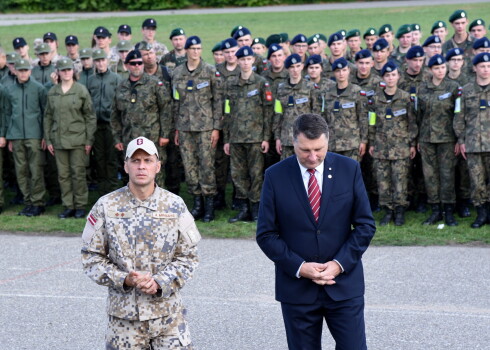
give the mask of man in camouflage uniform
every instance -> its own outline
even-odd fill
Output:
[[[229,219],[230,222],[253,220],[257,222],[261,189],[263,181],[264,161],[263,153],[267,153],[269,146],[269,141],[271,133],[271,117],[273,99],[269,84],[266,79],[253,72],[252,67],[254,59],[253,50],[247,46],[243,46],[236,53],[241,74],[237,77],[231,77],[226,81],[225,90],[226,91],[223,132],[224,136],[224,152],[231,157],[231,175],[236,188],[236,197],[239,201],[239,213],[234,217]]]
[[[459,48],[464,50],[466,56],[470,55],[472,45],[474,40],[471,35],[467,32],[468,20],[467,16],[467,12],[463,10],[457,10],[449,17],[449,21],[453,27],[455,32],[453,36],[443,44],[442,49],[443,52],[446,53],[453,48]]]
[[[185,318],[186,310],[182,303],[180,291],[185,284],[192,276],[198,264],[197,246],[200,236],[193,219],[181,198],[159,187],[153,182],[161,167],[157,149],[153,142],[143,137],[139,137],[129,143],[126,151],[125,170],[130,176],[128,185],[99,199],[88,216],[82,237],[82,263],[85,274],[98,284],[108,287],[107,309],[108,317],[108,325],[105,338],[106,349],[127,349],[182,350],[193,349],[188,325]]]
[[[382,69],[381,75],[386,84],[386,89],[375,96],[369,112],[369,141],[370,147],[369,152],[375,160],[380,205],[387,211],[379,224],[383,226],[392,222],[395,210],[395,225],[400,226],[405,223],[405,209],[408,205],[407,196],[407,181],[409,166],[409,158],[413,158],[416,153],[417,124],[409,94],[397,87],[399,76],[398,68],[394,62],[388,62]]]
[[[399,43],[399,46],[394,49],[391,53],[390,58],[396,62],[399,67],[403,63],[405,55],[412,45],[412,26],[409,24],[403,24],[398,30],[395,36]]]
[[[184,30],[181,28],[177,28],[172,30],[169,37],[173,47],[173,49],[162,57],[160,64],[161,65],[165,66],[171,70],[187,61],[186,53],[184,48],[186,40],[186,36]]]
[[[130,78],[122,81],[118,86],[114,98],[111,117],[111,125],[114,138],[115,147],[118,151],[122,152],[131,139],[141,135],[146,137],[155,142],[160,149],[159,153],[163,158],[166,153],[163,148],[168,144],[172,122],[171,117],[171,105],[170,94],[163,82],[143,72],[143,62],[141,52],[137,50],[133,50],[127,56],[125,62],[130,71]],[[157,175],[157,183],[163,185],[163,175]],[[165,158],[160,160],[165,163]]]
[[[313,109],[314,101],[317,96],[314,91],[314,85],[302,78],[303,66],[301,58],[298,54],[292,54],[285,59],[285,67],[289,73],[289,79],[285,82],[278,85],[274,106],[274,111],[272,129],[275,141],[276,152],[281,156],[281,160],[286,158],[294,154],[293,137],[292,133],[294,121],[299,115],[311,113]]]
[[[342,57],[333,62],[333,67],[336,83],[329,86],[325,91],[321,91],[321,96],[316,101],[318,107],[314,108],[316,113],[320,112],[326,120],[330,130],[329,139],[329,150],[336,153],[349,157],[355,160],[360,161],[365,153],[368,140],[368,122],[365,97],[361,96],[361,89],[359,86],[349,83],[350,68],[346,59]]]
[[[244,27],[240,27],[233,35],[233,37],[237,42],[239,47],[248,46],[252,46],[252,38],[250,30]],[[253,70],[259,74],[263,71],[268,61],[259,55],[254,53],[254,61]]]
[[[152,18],[148,18],[143,21],[142,26],[141,33],[142,31],[143,40],[152,45],[155,51],[157,58],[157,62],[159,62],[163,56],[169,52],[165,44],[159,42],[155,40],[157,26],[157,22]]]
[[[345,37],[345,39],[349,48],[349,51],[347,52],[346,59],[354,64],[355,60],[355,56],[358,52],[362,50],[361,43],[360,31],[357,29],[353,29],[349,31],[348,31]]]
[[[432,225],[443,219],[442,208],[445,214],[445,223],[449,226],[456,226],[457,223],[453,215],[456,201],[455,186],[455,168],[456,164],[455,147],[456,138],[453,129],[453,121],[460,108],[460,93],[459,84],[446,78],[446,60],[440,55],[434,55],[428,63],[432,74],[432,80],[423,83],[419,88],[417,116],[419,131],[418,145],[422,160],[422,165],[428,198],[428,202],[432,208],[432,214],[423,224]]]
[[[172,79],[174,104],[174,119],[176,131],[176,143],[180,148],[189,192],[194,196],[194,206],[190,213],[197,219],[202,217],[204,222],[214,221],[214,197],[217,193],[214,162],[216,147],[219,137],[219,132],[222,128],[222,106],[219,95],[220,78],[214,67],[202,61],[201,56],[202,52],[201,39],[196,36],[192,36],[187,39],[185,46],[188,59],[186,63],[177,67],[174,71]],[[205,204],[203,209],[203,195]]]
[[[439,37],[437,36],[431,36],[426,39],[422,45],[422,46],[424,50],[426,59],[425,60],[425,66],[428,66],[428,63],[431,57],[438,54],[442,54],[442,43]],[[427,67],[424,68],[428,69]]]
[[[379,38],[383,38],[384,39],[388,42],[388,51],[390,55],[395,49],[395,47],[393,43],[394,39],[394,37],[393,28],[391,24],[385,24],[380,27],[378,31],[379,35]]]
[[[384,66],[389,60],[390,51],[389,50],[389,42],[383,38],[379,38],[374,44],[372,49],[374,61],[374,66],[372,72],[377,75],[381,76],[381,71]]]
[[[379,37],[376,29],[371,27],[370,29],[369,27],[363,35],[363,39],[366,45],[366,49],[372,50],[374,44]]]
[[[447,24],[443,21],[436,21],[433,25],[431,29],[431,35],[435,35],[439,36],[439,37],[444,44],[446,41],[445,39],[448,33],[447,26]]]
[[[490,53],[480,53],[473,59],[473,63],[476,73],[476,80],[463,87],[461,111],[456,117],[454,121],[454,130],[458,139],[459,148],[463,157],[467,159],[471,183],[471,198],[477,210],[477,217],[470,227],[475,228],[479,228],[489,222],[490,214],[490,184],[489,180],[490,176],[490,88]]]

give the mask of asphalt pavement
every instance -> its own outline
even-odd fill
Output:
[[[443,247],[370,247],[364,257],[366,281],[366,324],[368,349],[426,350],[490,349],[490,247],[447,246]],[[80,237],[33,236],[0,234],[0,350],[103,349],[106,318],[105,309],[106,288],[97,285],[82,273],[80,260]],[[184,301],[188,308],[191,333],[197,350],[287,350],[280,306],[274,299],[274,266],[261,252],[254,240],[234,240],[204,239],[199,245],[201,262],[194,279],[183,289]],[[324,349],[334,349],[333,341],[325,328],[324,333]]]

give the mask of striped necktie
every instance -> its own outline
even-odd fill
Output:
[[[321,194],[316,176],[315,175],[315,169],[308,169],[310,176],[308,184],[308,196],[311,208],[312,208],[313,215],[316,221],[318,223],[320,207]]]

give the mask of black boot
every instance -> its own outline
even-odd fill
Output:
[[[208,222],[213,221],[215,217],[214,214],[214,196],[208,196],[204,198],[204,216],[202,220],[204,222]]]
[[[379,196],[374,194],[369,196],[369,200],[372,213],[373,212],[378,212],[381,210],[379,206]]]
[[[248,201],[245,199],[237,199],[238,202],[237,205],[239,212],[233,217],[228,220],[229,223],[233,223],[239,221],[250,221],[251,217],[250,212],[248,206]]]
[[[214,209],[218,210],[225,209],[226,207],[225,195],[225,191],[223,190],[218,190],[218,192],[214,197]]]
[[[195,220],[200,219],[203,215],[204,211],[203,204],[203,200],[202,196],[198,195],[199,196],[194,196],[194,202],[193,207],[190,213],[194,218]]]
[[[386,208],[386,212],[384,217],[380,220],[380,226],[384,226],[390,223],[393,219],[393,210]]]
[[[425,195],[419,195],[416,202],[417,203],[416,205],[415,212],[420,213],[426,213],[427,211],[427,205],[426,207],[427,201],[427,196]]]
[[[454,204],[444,204],[444,210],[445,220],[445,224],[448,226],[457,226],[458,224],[454,217],[454,208],[455,208]]]
[[[471,215],[470,208],[470,200],[468,199],[461,199],[457,204],[457,210],[458,214],[461,218],[470,217]]]
[[[423,222],[423,225],[432,225],[443,219],[442,214],[441,208],[439,204],[432,204],[431,206],[432,210],[432,214]]]
[[[401,226],[405,224],[405,208],[401,206],[397,206],[395,209],[395,218],[394,220],[395,226]]]
[[[257,203],[251,203],[251,211],[252,219],[255,223],[256,222],[258,221],[259,211],[260,202],[255,202]]]
[[[476,206],[477,216],[477,217],[473,223],[471,225],[472,228],[479,228],[486,224],[487,218],[487,209],[485,205],[479,205],[481,206]]]

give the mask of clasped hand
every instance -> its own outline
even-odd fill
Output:
[[[306,262],[301,266],[299,275],[302,277],[311,279],[314,282],[320,285],[332,285],[336,283],[334,279],[341,273],[341,269],[339,265],[334,261],[330,261],[322,264],[311,262]]]
[[[157,293],[157,292],[160,287],[156,281],[153,278],[150,273],[144,273],[132,271],[126,276],[124,284],[128,286],[133,287],[140,289],[143,293],[152,295]]]

